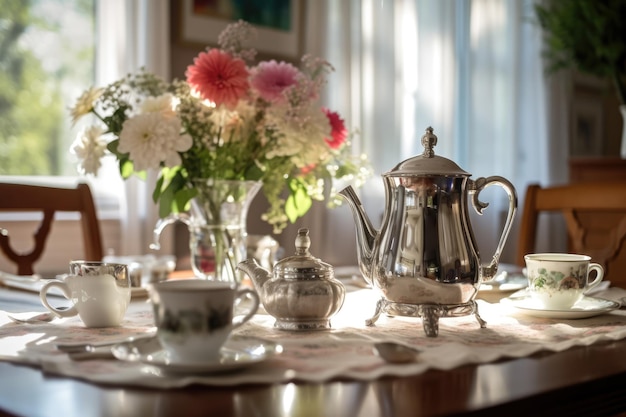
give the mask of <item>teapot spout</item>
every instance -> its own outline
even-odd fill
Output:
[[[237,265],[237,269],[248,275],[252,281],[256,289],[260,295],[264,295],[263,288],[264,284],[271,278],[271,272],[264,268],[253,258],[249,258],[241,262]]]
[[[364,276],[369,281],[374,248],[375,242],[379,232],[375,229],[363,208],[362,203],[351,185],[346,187],[338,193],[348,202],[354,217],[357,236],[357,255],[360,269]]]

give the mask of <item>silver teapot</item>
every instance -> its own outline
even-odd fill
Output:
[[[355,218],[357,237],[357,253],[360,270],[366,281],[381,294],[374,316],[365,323],[372,326],[383,312],[391,316],[421,317],[426,335],[431,337],[438,336],[438,322],[440,317],[474,314],[482,328],[487,323],[479,316],[475,299],[481,282],[491,280],[497,272],[499,258],[511,228],[517,205],[517,196],[513,185],[503,177],[493,176],[471,180],[470,175],[451,160],[435,155],[433,147],[437,144],[437,137],[430,126],[422,138],[423,154],[407,159],[383,175],[386,199],[380,230],[376,230],[367,216],[357,195],[350,186],[339,192],[348,202]],[[509,201],[508,214],[498,245],[488,264],[482,264],[468,217],[468,200],[470,196],[475,210],[480,214],[489,205],[478,200],[479,193],[490,185],[499,185],[507,192]]]
[[[334,270],[332,266],[312,256],[309,250],[311,242],[308,228],[300,228],[295,240],[296,254],[283,259],[274,264],[273,271],[261,267],[255,258],[250,258],[238,264],[237,268],[245,273],[251,278],[266,311],[276,319],[274,326],[279,329],[299,331],[306,330],[326,330],[331,328],[330,318],[338,312],[342,306],[345,298],[345,288],[342,283],[334,278]]]

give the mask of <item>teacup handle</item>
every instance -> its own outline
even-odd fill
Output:
[[[257,311],[260,304],[260,300],[259,296],[255,290],[247,288],[237,290],[235,301],[243,299],[244,297],[248,297],[252,299],[253,303],[249,310],[244,317],[235,319],[232,324],[232,329],[239,327],[252,318]]]
[[[595,270],[597,273],[596,277],[593,281],[588,283],[587,286],[587,291],[597,286],[602,280],[604,275],[604,271],[602,266],[600,264],[596,263],[590,263],[589,266],[588,270],[588,274]]]
[[[47,309],[61,317],[70,317],[79,314],[75,306],[73,306],[67,309],[58,309],[51,305],[49,303],[47,299],[48,294],[48,290],[55,287],[61,290],[66,299],[71,299],[71,293],[66,283],[62,281],[58,280],[50,280],[41,288],[40,293],[40,298],[42,303]]]

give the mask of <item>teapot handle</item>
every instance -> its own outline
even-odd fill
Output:
[[[478,178],[474,181],[470,179],[468,183],[468,190],[472,197],[472,203],[478,214],[482,215],[483,210],[489,205],[479,200],[478,196],[482,190],[492,185],[498,185],[506,191],[509,201],[509,206],[507,216],[499,242],[497,246],[491,262],[488,266],[481,266],[481,281],[491,280],[496,273],[500,256],[512,226],[518,203],[517,196],[514,186],[509,181],[502,177],[498,176],[490,176],[486,178],[482,177]]]

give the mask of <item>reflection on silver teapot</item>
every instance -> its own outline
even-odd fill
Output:
[[[374,316],[366,323],[372,325],[383,312],[391,316],[421,317],[425,333],[429,336],[438,336],[438,317],[474,314],[482,328],[486,324],[480,317],[474,300],[481,282],[492,279],[497,271],[499,258],[511,228],[517,205],[517,196],[512,184],[500,176],[473,179],[455,163],[434,153],[437,138],[430,127],[422,138],[423,154],[407,159],[383,175],[386,199],[380,231],[375,229],[366,214],[357,195],[350,186],[339,192],[349,203],[355,219],[357,234],[357,252],[360,270],[367,282],[381,293]],[[498,245],[489,263],[482,266],[471,227],[467,206],[469,195],[476,211],[480,214],[487,205],[478,199],[479,192],[491,185],[498,185],[506,191],[509,201],[508,214]]]

